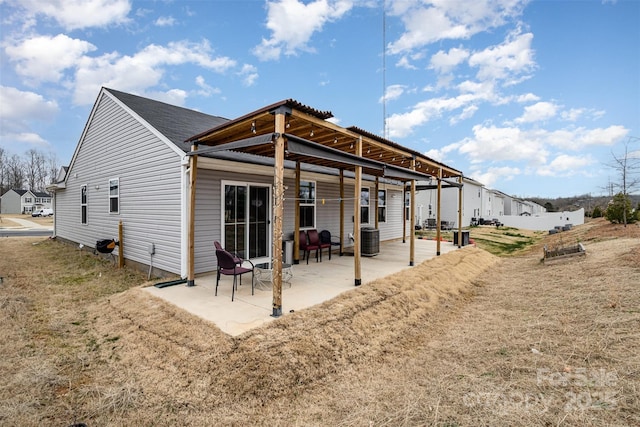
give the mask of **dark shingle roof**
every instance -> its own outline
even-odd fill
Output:
[[[190,150],[190,144],[183,142],[193,135],[197,134],[218,126],[228,121],[228,119],[203,113],[185,108],[172,105],[142,97],[107,88],[104,89],[109,92],[130,108],[182,150],[186,152]]]

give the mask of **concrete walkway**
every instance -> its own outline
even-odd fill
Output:
[[[271,287],[257,288],[251,296],[251,274],[243,275],[242,285],[236,292],[234,302],[231,301],[231,290],[232,278],[223,276],[218,287],[218,295],[215,297],[216,273],[195,278],[196,286],[190,287],[182,284],[161,288],[152,286],[144,288],[144,290],[176,306],[213,323],[227,334],[235,336],[271,321],[273,295]],[[312,258],[307,266],[306,262],[292,266],[293,274],[290,286],[284,285],[282,295],[283,317],[292,311],[298,311],[318,304],[333,298],[339,294],[357,289],[354,284],[354,257],[345,255],[341,257],[334,253],[330,261],[325,253],[322,262],[317,262]],[[369,282],[409,268],[409,242],[394,241],[381,243],[379,256],[361,258],[362,286]],[[428,259],[436,256],[436,242],[432,240],[421,240],[416,240],[414,265],[418,265]],[[458,249],[450,242],[441,242],[441,254]]]

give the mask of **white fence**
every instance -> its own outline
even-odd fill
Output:
[[[566,212],[547,212],[529,216],[524,215],[520,216],[509,215],[497,216],[498,220],[505,226],[538,231],[554,229],[557,226],[563,226],[570,224],[574,226],[584,224],[584,209],[582,208],[576,211]]]

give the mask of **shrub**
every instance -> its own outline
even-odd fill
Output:
[[[626,223],[632,223],[636,220],[635,216],[632,212],[630,196],[626,196],[621,193],[617,193],[613,198],[606,209],[605,214],[606,219],[613,223],[623,223],[626,215]]]

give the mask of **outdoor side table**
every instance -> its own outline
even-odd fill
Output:
[[[271,263],[263,263],[261,264],[256,264],[254,270],[255,287],[259,289],[271,289],[273,282],[273,269]],[[293,269],[291,264],[283,263],[282,266],[282,282],[291,287],[291,280],[293,276]]]

